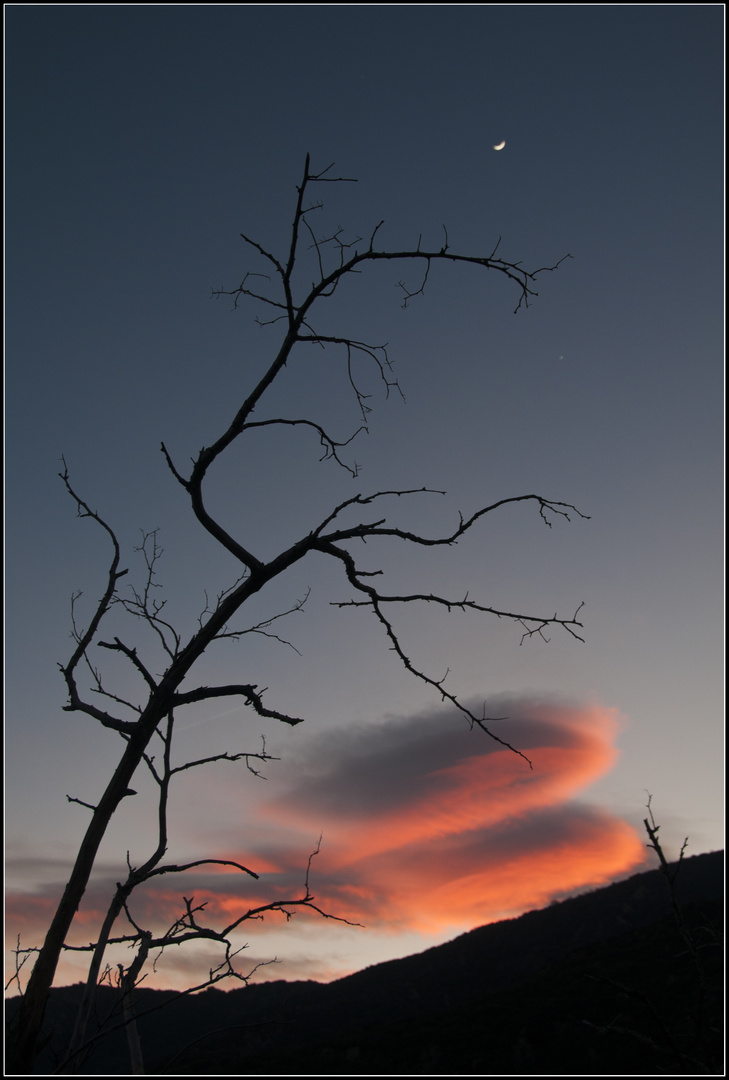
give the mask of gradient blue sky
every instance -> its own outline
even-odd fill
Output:
[[[116,529],[132,568],[141,530],[159,529],[169,613],[187,636],[206,600],[235,579],[235,566],[196,525],[158,450],[163,439],[180,465],[220,434],[277,346],[276,328],[259,329],[254,307],[210,300],[211,286],[233,287],[254,264],[238,233],[284,251],[305,155],[360,183],[325,186],[322,225],[366,235],[383,218],[382,245],[441,244],[443,222],[454,250],[487,255],[501,235],[501,255],[535,268],[574,256],[541,282],[534,306],[514,316],[515,294],[493,276],[435,267],[426,294],[401,311],[397,266],[352,281],[328,313],[328,330],[388,344],[407,402],[374,393],[370,436],[352,445],[362,473],[356,482],[319,457],[317,444],[298,432],[266,434],[232,451],[211,478],[211,503],[250,548],[266,557],[314,527],[342,498],[385,488],[442,487],[449,495],[392,509],[403,526],[438,533],[481,505],[530,491],[575,504],[591,518],[547,529],[529,508],[506,509],[449,552],[414,556],[386,547],[370,556],[395,582],[517,610],[570,614],[584,600],[585,645],[558,633],[520,645],[520,628],[485,617],[406,610],[398,624],[408,654],[469,699],[507,706],[526,747],[563,745],[575,758],[545,756],[531,796],[502,798],[502,780],[472,780],[493,750],[471,734],[452,760],[441,733],[463,740],[462,723],[400,668],[370,615],[328,605],[350,596],[338,570],[313,561],[275,585],[245,621],[275,614],[312,589],[307,605],[284,629],[301,654],[261,639],[221,645],[205,662],[201,681],[244,679],[269,687],[269,706],[310,718],[294,731],[264,724],[232,703],[185,716],[186,752],[258,748],[260,732],[282,763],[269,765],[265,783],[225,765],[190,781],[173,806],[173,854],[232,852],[270,864],[275,885],[301,880],[308,852],[324,832],[317,870],[324,896],[369,926],[356,931],[304,918],[251,932],[252,957],[280,956],[275,977],[332,977],[594,884],[640,865],[645,789],[650,789],[671,855],[688,834],[691,854],[723,847],[722,406],[723,6],[251,6],[7,7],[7,36],[7,612],[6,837],[11,898],[6,932],[37,941],[87,820],[66,794],[94,802],[119,754],[118,738],[67,712],[58,664],[70,655],[70,596],[80,588],[90,603],[102,587],[107,557],[104,537],[76,515],[57,475],[64,453],[76,488]],[[302,354],[272,398],[269,415],[307,415],[345,438],[359,423],[338,355]],[[118,878],[129,846],[141,856],[149,840],[149,806],[143,792],[110,832],[88,900],[89,920]],[[427,836],[438,837],[438,902],[424,889]],[[402,829],[402,852],[363,840],[383,824]],[[357,774],[355,807],[348,777],[368,746],[377,747]],[[439,768],[456,770],[434,796],[427,784]],[[426,805],[428,827],[411,834],[404,824]],[[382,794],[381,778],[394,768],[397,803]],[[197,883],[226,906],[228,894],[208,878]],[[177,959],[168,979],[183,980],[195,965]],[[454,799],[456,825],[442,826],[443,802]]]

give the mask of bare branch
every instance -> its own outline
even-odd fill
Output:
[[[145,680],[152,690],[156,690],[157,683],[137,656],[136,648],[130,648],[123,644],[118,637],[114,637],[114,642],[98,642],[98,646],[111,650],[120,651],[127,656],[135,667],[142,675]]]
[[[389,377],[393,370],[387,351],[387,345],[373,345],[352,339],[320,334],[313,332],[306,335],[299,334],[298,341],[319,344],[340,344],[346,347],[348,380],[354,392],[365,425],[371,408],[364,403],[372,396],[363,392],[355,380],[353,370],[353,353],[360,353],[373,360],[385,388],[385,398],[389,397],[390,389],[396,389],[404,402],[405,396],[396,378]]]
[[[75,676],[76,669],[80,661],[84,659],[98,684],[98,677],[88,658],[87,649],[94,639],[101,622],[116,598],[117,581],[126,574],[127,570],[119,570],[120,552],[118,541],[111,527],[77,495],[71,485],[66,460],[62,457],[64,469],[59,475],[77,507],[78,517],[95,520],[108,535],[112,543],[113,555],[108,571],[106,588],[85,631],[79,631],[76,626],[74,611],[75,603],[81,594],[77,592],[72,599],[72,621],[74,637],[77,642],[77,647],[68,663],[59,667],[64,677],[68,691],[69,701],[64,711],[82,711],[100,721],[104,726],[120,732],[133,731],[133,725],[107,713],[82,700],[79,694]]]
[[[250,772],[259,777],[266,778],[250,764],[251,760],[264,761],[262,762],[279,760],[278,758],[265,752],[265,743],[263,752],[240,752],[236,753],[224,752],[211,756],[190,761],[171,769],[171,775],[204,765],[222,761],[236,762],[243,760]]]
[[[15,969],[13,974],[5,985],[5,991],[8,991],[13,982],[17,984],[19,995],[23,996],[23,988],[20,979],[20,972],[32,953],[38,951],[35,949],[21,949],[20,943],[21,939],[19,934],[17,935],[16,948],[12,951],[15,958]],[[22,960],[19,959],[22,954],[23,956]]]
[[[146,578],[141,592],[130,585],[131,598],[120,595],[115,598],[115,602],[119,604],[130,614],[145,621],[156,636],[166,654],[174,661],[179,652],[181,641],[180,636],[172,625],[160,615],[167,601],[155,599],[152,589],[160,589],[160,585],[154,580],[156,576],[156,566],[163,554],[163,550],[158,543],[158,529],[147,533],[142,533],[142,544],[134,550],[143,555],[146,568]],[[147,682],[151,676],[139,668]],[[130,657],[135,666],[139,666],[138,661]]]
[[[98,808],[93,804],[88,803],[83,800],[73,797],[72,797],[67,794],[66,797],[68,802],[76,803],[94,811]]]
[[[349,445],[361,431],[367,432],[367,427],[363,424],[347,439],[343,441],[337,441],[331,438],[319,424],[303,419],[292,420],[281,418],[275,418],[265,421],[247,422],[242,430],[271,426],[307,426],[312,428],[320,435],[320,442],[324,452],[319,461],[332,459],[351,474],[353,478],[357,477],[357,469],[343,462],[338,455],[337,450],[342,447]]]
[[[224,696],[243,696],[246,700],[246,704],[252,707],[259,715],[277,719],[293,726],[303,722],[302,718],[291,717],[273,710],[267,709],[262,702],[262,695],[265,691],[257,692],[257,684],[231,684],[231,685],[211,687],[200,687],[194,690],[175,694],[173,700],[176,707],[208,699]]]
[[[148,872],[145,876],[145,881],[153,877],[169,873],[181,873],[193,868],[204,865],[215,865],[230,866],[240,870],[258,880],[259,875],[247,867],[235,861],[222,859],[207,858],[193,861],[189,863],[181,865],[168,865],[160,867]],[[190,764],[190,768],[197,764],[201,764],[205,762],[202,762]]]

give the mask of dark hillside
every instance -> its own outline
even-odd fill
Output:
[[[147,1072],[207,1074],[488,1073],[695,1073],[697,1062],[720,1072],[723,971],[715,930],[722,920],[724,879],[723,852],[684,859],[677,881],[677,895],[700,943],[706,990],[699,1001],[699,983],[693,958],[677,931],[664,878],[656,870],[517,918],[485,926],[417,955],[373,966],[331,984],[271,982],[227,992],[212,990],[176,1002],[139,1020]],[[128,1063],[124,1038],[118,1031],[98,1044],[83,1069],[88,1074],[127,1073]],[[47,1017],[54,1030],[53,1046],[61,1046],[80,987],[55,989]],[[139,1014],[175,996],[170,993],[140,989],[137,998]],[[100,991],[100,1016],[114,1008],[114,990]],[[693,1012],[699,1003],[704,1011],[703,1046],[695,1030]]]

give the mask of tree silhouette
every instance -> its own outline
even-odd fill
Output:
[[[365,361],[387,394],[399,388],[385,345],[323,332],[313,324],[345,279],[379,262],[396,262],[418,271],[415,283],[398,282],[403,307],[425,292],[433,264],[456,264],[505,276],[517,291],[516,311],[530,304],[538,275],[563,262],[529,271],[498,256],[499,243],[488,255],[466,255],[451,250],[446,230],[441,248],[407,247],[393,251],[379,246],[380,222],[367,238],[347,238],[341,228],[322,236],[311,223],[322,204],[308,202],[313,185],[352,182],[350,178],[329,176],[332,167],[312,173],[308,155],[297,195],[288,250],[279,257],[245,234],[242,239],[264,268],[246,273],[237,287],[216,293],[258,305],[263,325],[276,324],[282,331],[277,353],[217,440],[200,450],[185,473],[162,442],[161,451],[174,480],[181,486],[199,523],[239,564],[239,577],[208,606],[191,632],[174,628],[155,592],[155,572],[161,553],[155,532],[144,536],[141,547],[147,574],[142,586],[126,588],[120,546],[112,526],[76,492],[65,463],[61,478],[81,517],[93,520],[106,534],[112,551],[104,592],[85,630],[72,621],[76,646],[68,663],[60,666],[68,694],[67,711],[82,711],[122,738],[122,753],[98,804],[88,806],[91,818],[70,876],[28,982],[12,1040],[15,1072],[30,1072],[40,1044],[44,1009],[59,959],[108,826],[123,798],[133,796],[133,778],[140,766],[147,767],[158,789],[157,840],[154,851],[140,868],[128,864],[128,877],[118,885],[95,943],[85,947],[93,953],[87,996],[64,1068],[71,1069],[84,1040],[85,1023],[108,943],[123,942],[137,947],[137,961],[119,980],[128,990],[150,949],[202,938],[222,943],[223,961],[203,986],[225,977],[247,978],[235,970],[230,935],[243,921],[273,910],[288,914],[297,907],[319,909],[309,888],[308,868],[301,896],[244,911],[226,927],[216,929],[202,922],[203,907],[186,898],[180,918],[161,936],[136,924],[127,903],[134,889],[155,876],[181,872],[201,864],[164,865],[167,842],[167,800],[172,777],[181,771],[223,760],[243,760],[253,772],[256,761],[269,759],[265,746],[258,753],[221,753],[173,767],[170,754],[178,711],[213,698],[235,698],[261,716],[295,726],[303,720],[264,704],[264,693],[254,682],[182,688],[184,680],[194,680],[196,664],[214,641],[251,632],[270,633],[273,621],[303,606],[305,599],[271,619],[243,629],[231,629],[231,621],[258,594],[290,568],[314,554],[328,557],[340,568],[352,594],[338,605],[368,608],[380,623],[388,645],[407,670],[460,712],[471,726],[528,760],[489,726],[494,719],[474,712],[439,678],[412,662],[396,626],[398,611],[409,605],[426,604],[515,620],[528,638],[555,624],[580,640],[579,608],[569,617],[498,609],[465,596],[383,591],[376,581],[382,571],[365,568],[359,560],[362,541],[395,540],[403,545],[430,548],[451,546],[489,515],[513,503],[531,502],[548,527],[558,518],[586,517],[570,504],[531,494],[502,498],[464,518],[440,535],[427,537],[392,524],[391,506],[401,499],[432,493],[432,489],[388,489],[356,494],[338,504],[305,534],[267,561],[253,551],[246,536],[233,535],[205,504],[205,483],[212,468],[233,442],[262,428],[298,428],[319,438],[322,460],[329,459],[357,478],[358,468],[346,455],[353,438],[367,429],[370,408],[358,361]],[[360,427],[341,442],[311,417],[261,415],[271,386],[285,377],[287,364],[303,361],[311,345],[339,352],[361,417]],[[102,641],[100,628],[112,609],[144,624],[166,660],[162,675],[154,674],[155,663],[121,636]],[[92,645],[117,653],[128,662],[142,689],[139,703],[111,690],[91,656]],[[113,926],[124,913],[131,930],[112,937]],[[227,862],[234,870],[257,876],[248,866]]]

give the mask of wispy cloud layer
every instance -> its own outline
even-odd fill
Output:
[[[383,933],[453,933],[542,906],[577,889],[604,884],[644,863],[645,849],[634,829],[618,817],[574,801],[574,796],[613,767],[621,718],[615,709],[542,698],[498,698],[485,702],[485,714],[510,717],[492,726],[531,759],[533,765],[443,710],[333,732],[310,739],[300,757],[281,764],[276,797],[262,802],[246,831],[255,841],[243,851],[221,838],[215,856],[234,859],[263,872],[259,883],[242,874],[195,872],[178,880],[162,879],[133,901],[135,915],[144,925],[170,923],[181,913],[181,893],[209,898],[208,915],[225,923],[267,900],[301,897],[307,856],[321,833],[323,849],[311,865],[310,885],[322,909]],[[47,918],[47,895],[10,898],[7,921],[27,933]],[[89,889],[79,920],[87,935],[90,916],[106,907],[114,884],[111,877]]]

